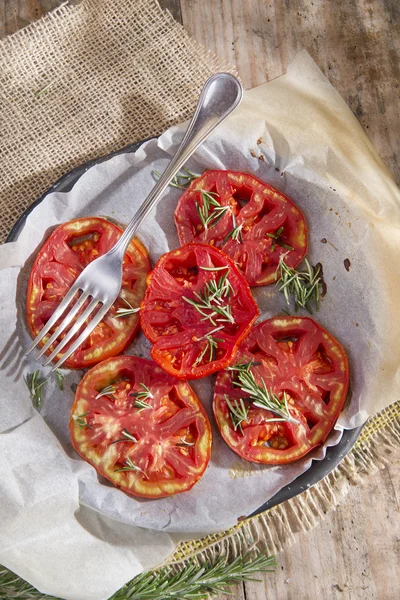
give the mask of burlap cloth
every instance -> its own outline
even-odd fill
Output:
[[[220,70],[235,72],[234,67],[225,64],[190,38],[181,26],[153,0],[85,0],[74,7],[65,5],[0,43],[0,215],[0,241],[4,241],[11,227],[25,208],[44,193],[60,176],[81,163],[123,147],[127,144],[159,134],[168,127],[189,117],[195,105],[200,87],[209,75]],[[220,534],[180,545],[172,559],[176,564],[195,554],[200,558],[224,552],[234,555],[256,544],[271,553],[280,551],[292,541],[295,533],[308,530],[317,524],[329,510],[343,500],[349,488],[385,464],[388,454],[400,443],[400,401],[370,419],[352,451],[328,477],[299,496]]]

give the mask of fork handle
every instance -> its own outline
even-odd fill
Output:
[[[118,252],[122,258],[132,238],[141,224],[156,204],[171,181],[196,150],[214,130],[219,124],[223,122],[242,100],[243,94],[243,88],[240,82],[233,75],[226,73],[217,73],[209,78],[203,86],[195,111],[180,145],[175,155],[153,189],[129,223],[120,239],[110,251],[110,253]]]

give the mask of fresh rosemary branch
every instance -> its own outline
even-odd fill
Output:
[[[272,390],[268,390],[262,378],[262,386],[258,385],[251,370],[253,363],[253,359],[246,363],[237,364],[227,368],[232,371],[237,372],[238,376],[238,381],[232,383],[241,389],[241,391],[249,395],[249,399],[252,403],[256,407],[271,411],[279,416],[278,418],[268,419],[264,422],[280,422],[284,421],[299,424],[297,420],[291,417],[286,394],[284,391],[281,400]]]
[[[114,444],[116,443],[130,441],[136,443],[137,443],[137,439],[125,428],[124,428],[121,433],[122,437],[121,439],[116,440],[110,444]]]
[[[220,219],[224,216],[226,212],[230,210],[230,206],[222,206],[213,196],[219,195],[215,192],[208,192],[204,190],[200,190],[202,198],[202,204],[201,208],[197,202],[195,204],[200,220],[205,230],[214,226],[218,223]],[[211,207],[213,207],[213,211],[210,213]]]
[[[240,243],[243,243],[243,237],[242,233],[243,223],[237,225],[235,216],[232,212],[232,217],[233,227],[231,231],[226,235],[222,242],[222,245],[225,245],[227,241],[231,238],[236,241]]]
[[[107,386],[101,390],[99,392],[96,396],[95,399],[98,399],[103,396],[109,396],[113,397],[113,395],[116,391],[117,387],[113,385],[109,385]]]
[[[228,322],[233,324],[235,322],[232,314],[230,305],[226,303],[228,300],[233,290],[228,278],[229,271],[226,271],[219,280],[218,282],[214,279],[207,282],[204,289],[201,293],[194,292],[198,301],[193,300],[183,296],[183,299],[194,307],[203,317],[201,320],[209,320],[215,327],[219,323]],[[204,312],[211,311],[211,313]]]
[[[171,567],[166,567],[157,571],[144,573],[138,576],[111,597],[110,600],[206,600],[210,594],[226,593],[226,587],[230,587],[241,581],[257,581],[253,575],[258,572],[273,572],[276,565],[275,558],[260,554],[253,558],[248,554],[236,558],[231,563],[225,558],[219,559],[214,565],[208,562],[201,565],[193,560],[186,564],[178,573]]]
[[[148,478],[146,474],[141,468],[134,464],[130,458],[129,457],[124,461],[124,466],[118,469],[115,469],[114,472],[118,472],[133,471],[140,472],[147,478]]]
[[[41,407],[43,402],[43,398],[42,393],[43,393],[43,389],[48,380],[40,378],[40,370],[37,370],[32,373],[28,373],[24,379],[25,382],[29,390],[31,399],[33,404],[35,408],[39,410]]]
[[[86,417],[89,413],[90,411],[86,412],[81,415],[77,416],[76,415],[72,415],[73,420],[74,420],[81,430],[85,428],[92,428],[92,427],[87,421]]]
[[[198,339],[197,341],[203,340],[204,338],[207,342],[202,351],[199,355],[196,360],[193,364],[193,366],[197,366],[202,360],[208,349],[209,351],[209,362],[213,362],[215,354],[218,347],[218,342],[223,342],[224,340],[220,338],[214,338],[213,334],[222,329],[223,329],[223,326],[219,326],[204,336]]]
[[[285,243],[281,240],[281,235],[283,231],[284,227],[282,226],[274,233],[267,233],[266,236],[272,238],[273,240],[272,244],[271,245],[271,250],[272,252],[275,248],[276,244],[288,250],[293,250],[295,249],[291,246]]]
[[[156,571],[147,571],[137,576],[115,593],[109,600],[206,600],[209,594],[218,593],[222,590],[226,593],[225,587],[232,586],[241,581],[255,580],[254,575],[259,572],[271,572],[275,570],[276,563],[274,557],[270,557],[260,554],[253,558],[247,553],[244,557],[239,557],[229,563],[226,558],[219,559],[214,565],[209,562],[202,564],[192,559],[178,573],[174,567],[165,567]],[[45,595],[7,569],[0,566],[0,598],[24,600],[60,600],[52,596]]]
[[[194,174],[185,168],[181,169],[187,174],[181,172],[176,175],[172,180],[169,185],[176,188],[181,189],[187,189],[187,186],[195,179],[199,177],[199,175]],[[154,170],[153,173],[157,180],[161,177],[161,173]]]
[[[55,369],[55,373],[57,384],[60,390],[63,391],[63,382],[65,375],[62,374],[59,370],[60,369]]]
[[[287,266],[284,259],[286,255],[282,255],[279,262],[275,277],[278,281],[279,291],[283,292],[288,306],[291,306],[291,298],[294,298],[294,309],[304,308],[312,315],[311,303],[314,303],[316,311],[319,311],[319,303],[322,290],[323,292],[322,269],[320,263],[314,267],[305,258],[306,270],[300,271]]]
[[[144,391],[134,392],[129,395],[135,398],[133,406],[140,409],[140,411],[146,408],[151,408],[151,405],[147,403],[147,400],[152,399],[154,396],[146,385],[142,383],[140,383]]]
[[[245,406],[242,398],[233,402],[230,401],[228,395],[225,394],[225,400],[228,406],[230,413],[230,417],[234,427],[235,432],[238,428],[243,436],[242,422],[247,421],[249,408]]]
[[[117,309],[116,314],[116,318],[123,318],[131,315],[136,313],[140,311],[140,307],[134,307],[124,298],[120,297],[125,303],[128,307],[126,308],[121,307]]]

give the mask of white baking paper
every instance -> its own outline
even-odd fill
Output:
[[[154,185],[153,170],[164,171],[185,130],[181,125],[144,144],[135,154],[123,154],[90,168],[68,193],[53,193],[34,209],[16,243],[0,248],[0,365],[2,369],[0,434],[0,562],[20,574],[44,592],[70,599],[104,599],[141,569],[157,565],[169,555],[180,536],[188,539],[234,526],[240,516],[249,514],[311,466],[312,459],[323,459],[326,446],[290,466],[274,467],[251,464],[240,459],[219,439],[210,410],[214,377],[191,383],[209,413],[214,435],[211,464],[200,482],[189,493],[153,501],[128,497],[102,478],[72,450],[67,427],[74,386],[83,372],[67,372],[62,393],[51,377],[40,416],[32,407],[23,375],[38,368],[33,358],[22,355],[30,340],[24,320],[26,282],[35,253],[52,228],[63,221],[87,215],[107,216],[126,224]],[[326,445],[336,444],[345,428],[352,428],[399,398],[400,324],[396,314],[400,283],[396,260],[400,249],[400,193],[354,116],[305,51],[295,59],[284,76],[247,92],[241,106],[198,151],[187,166],[197,174],[210,167],[250,172],[285,193],[304,211],[310,230],[310,261],[322,262],[328,290],[316,319],[342,342],[349,356],[351,371],[351,397]],[[154,261],[165,252],[179,245],[172,217],[180,192],[170,187],[138,234]],[[284,299],[273,286],[253,290],[265,319],[285,308]],[[140,334],[126,353],[149,356],[149,342]],[[344,260],[351,261],[347,271]]]

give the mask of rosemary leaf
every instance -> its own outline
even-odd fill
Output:
[[[130,458],[128,457],[125,461],[123,467],[114,470],[114,472],[120,472],[133,471],[140,472],[147,478],[148,478],[146,474],[141,468],[134,464]]]
[[[81,430],[90,428],[92,428],[92,426],[88,423],[86,418],[90,411],[88,411],[80,415],[72,415],[72,419],[73,419]]]
[[[131,397],[132,395],[135,399],[133,406],[140,409],[139,412],[147,408],[151,408],[151,405],[146,401],[155,397],[154,396],[146,385],[142,383],[139,384],[143,389],[143,391],[129,393]]]
[[[101,390],[99,392],[96,396],[95,399],[98,399],[102,397],[103,396],[109,396],[113,397],[113,395],[116,391],[117,387],[113,385],[109,385],[107,386]]]
[[[111,443],[111,445],[114,444],[121,442],[131,441],[132,442],[137,443],[138,440],[125,428],[124,428],[121,433],[122,437],[121,439],[115,440],[115,441]]]
[[[136,313],[140,311],[140,307],[134,307],[124,298],[120,296],[121,300],[123,300],[127,306],[127,308],[125,308],[121,307],[117,309],[116,314],[116,318],[123,318],[131,315]]]
[[[198,178],[199,175],[194,174],[184,167],[171,181],[169,185],[175,188],[186,190],[188,186],[193,180]],[[153,174],[157,180],[161,177],[161,173],[153,169]]]
[[[294,310],[296,311],[300,308],[304,308],[313,315],[312,304],[318,312],[321,294],[324,295],[324,284],[322,274],[322,266],[318,263],[314,268],[307,259],[305,259],[306,268],[303,272],[287,266],[285,259],[286,254],[281,256],[275,275],[279,289],[284,295],[287,305],[290,307],[293,298],[294,304]]]
[[[230,370],[236,372],[239,380],[232,383],[240,388],[242,392],[246,393],[249,397],[245,398],[250,400],[254,406],[270,411],[278,415],[278,418],[268,419],[264,422],[270,422],[283,421],[298,424],[300,423],[290,415],[290,410],[288,405],[286,393],[284,392],[281,398],[271,390],[268,390],[263,379],[261,386],[257,384],[254,375],[251,370],[254,362],[251,360],[247,363],[240,363],[227,368]]]
[[[236,400],[231,402],[225,393],[225,400],[228,406],[230,412],[230,416],[235,432],[238,428],[243,436],[242,422],[247,421],[249,408],[245,406],[242,398],[238,401]]]
[[[57,384],[60,390],[63,391],[63,382],[65,375],[62,374],[59,370],[60,369],[55,369],[55,373]]]
[[[24,379],[29,391],[32,403],[37,410],[40,410],[43,402],[43,395],[44,387],[48,380],[41,378],[40,370],[37,370],[32,373],[28,373]]]

